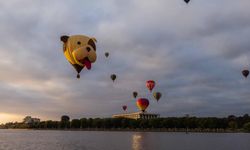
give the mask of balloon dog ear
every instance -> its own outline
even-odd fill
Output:
[[[64,36],[60,36],[62,37],[60,38],[62,42],[66,43],[68,40],[69,36],[65,35],[62,35]]]

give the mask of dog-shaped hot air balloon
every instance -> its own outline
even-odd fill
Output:
[[[85,67],[89,70],[91,69],[92,63],[94,63],[95,62],[97,58],[96,51],[96,45],[95,43],[97,42],[95,38],[91,38],[87,36],[83,35],[74,35],[70,36],[64,35],[62,37],[61,35],[61,40],[63,43],[63,51],[66,58],[73,67],[74,67],[78,74],[77,73],[77,78],[80,78],[80,74],[81,70]]]

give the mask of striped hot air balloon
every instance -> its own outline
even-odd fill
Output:
[[[153,95],[154,97],[157,101],[158,102],[162,95],[160,92],[154,92]]]
[[[148,88],[151,93],[152,91],[155,86],[155,81],[151,80],[148,80],[146,83],[146,87]]]
[[[142,112],[146,112],[145,111],[149,105],[149,100],[145,98],[139,98],[137,101],[137,106]]]

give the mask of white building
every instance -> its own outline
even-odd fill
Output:
[[[153,114],[145,112],[144,113],[142,112],[137,112],[133,113],[119,114],[117,114],[112,116],[112,118],[121,118],[136,119],[153,119],[158,118],[161,116],[158,114]]]

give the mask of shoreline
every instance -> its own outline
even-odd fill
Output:
[[[47,129],[41,128],[7,128],[5,129],[18,130],[43,130],[60,131],[98,131],[115,132],[160,132],[177,133],[187,133],[185,134],[192,133],[250,133],[242,130],[240,130],[218,129],[190,129],[187,131],[184,129],[164,129],[166,128],[160,129],[123,129],[119,128],[115,129],[111,129],[93,128],[75,129],[53,129],[45,128]],[[2,129],[4,129],[3,127]]]

